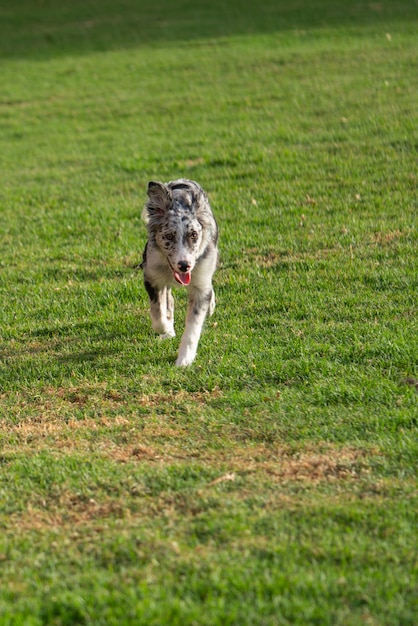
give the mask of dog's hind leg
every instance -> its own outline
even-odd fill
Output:
[[[173,337],[175,336],[174,325],[174,300],[170,289],[166,288],[159,289],[153,286],[149,281],[145,280],[144,283],[149,296],[150,304],[150,313],[153,330],[158,333],[162,339]]]
[[[190,365],[195,359],[204,321],[207,315],[212,314],[215,304],[215,299],[213,289],[202,291],[196,289],[190,290],[189,295],[188,313],[187,314],[185,330],[181,340],[178,357],[175,365],[182,367]]]

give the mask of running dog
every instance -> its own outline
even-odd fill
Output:
[[[188,292],[188,309],[185,328],[181,341],[176,365],[182,367],[190,365],[195,359],[203,324],[207,315],[212,315],[215,307],[215,298],[212,286],[212,277],[217,265],[218,253],[218,227],[211,210],[207,196],[199,184],[194,181],[182,178],[165,184],[160,182],[148,182],[148,200],[144,207],[143,216],[147,226],[148,239],[143,255],[142,267],[144,274],[144,284],[150,300],[150,311],[152,326],[162,339],[175,336],[174,325],[174,300],[170,289],[177,285],[184,286]]]

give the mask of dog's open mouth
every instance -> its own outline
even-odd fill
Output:
[[[191,272],[187,272],[183,273],[184,272],[173,271],[173,275],[176,281],[180,284],[185,286],[189,285],[189,284],[191,280]]]

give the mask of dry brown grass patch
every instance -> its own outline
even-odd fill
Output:
[[[187,413],[192,413],[198,407],[203,407],[212,399],[221,396],[220,388],[216,388],[210,391],[188,392],[183,390],[161,393],[124,396],[118,391],[107,388],[106,384],[77,387],[46,388],[38,395],[32,398],[29,394],[18,394],[11,400],[4,393],[0,399],[9,407],[4,413],[8,417],[0,420],[0,431],[8,436],[15,435],[20,441],[34,445],[37,441],[42,447],[42,440],[63,438],[65,441],[77,432],[82,436],[88,432],[123,427],[129,428],[137,425],[138,416],[137,409],[149,409],[151,423],[147,423],[141,418],[142,433],[141,438],[161,437],[168,438],[179,438],[179,430],[163,424],[163,417],[159,416],[158,423],[154,423],[155,409],[159,409],[168,414],[174,409],[181,409]]]
[[[392,230],[394,231],[377,232],[373,234],[372,238],[372,242],[377,245],[382,246],[387,246],[391,245],[399,240],[404,237],[406,233],[399,230]]]
[[[325,453],[302,453],[298,458],[285,457],[274,466],[270,463],[265,464],[264,471],[279,481],[293,480],[314,482],[323,481],[331,481],[353,479],[358,478],[362,475],[369,473],[369,467],[363,451],[345,448],[338,450],[329,450]]]
[[[287,485],[292,490],[292,484],[303,483],[306,487],[329,483],[348,483],[371,476],[370,459],[380,454],[378,449],[364,449],[323,444],[306,446],[297,451],[284,447],[270,447],[259,445],[201,454],[183,452],[183,456],[168,455],[150,444],[130,444],[124,445],[112,444],[103,448],[103,454],[108,455],[114,462],[127,463],[136,462],[159,466],[188,462],[206,466],[215,470],[215,477],[187,492],[162,492],[150,497],[141,485],[134,491],[131,485],[124,496],[118,495],[114,498],[102,494],[98,500],[65,490],[55,499],[29,507],[24,513],[12,515],[7,526],[16,530],[31,530],[76,529],[80,526],[100,526],[109,522],[105,520],[147,518],[164,514],[175,516],[179,514],[189,515],[194,507],[199,508],[199,499],[214,495],[212,491],[227,488],[231,490],[228,497],[242,500],[270,487],[266,496],[269,506],[282,505],[294,505],[294,498],[279,487]],[[135,507],[130,506],[131,497],[135,498]]]
[[[42,509],[33,507],[28,507],[27,511],[22,514],[16,514],[10,517],[10,527],[20,531],[26,531],[30,530],[41,531],[68,528],[73,530],[82,525],[86,525],[94,521],[103,521],[109,518],[120,518],[129,517],[130,513],[123,503],[116,500],[110,500],[103,502],[98,502],[92,498],[88,499],[84,499],[75,494],[69,492],[62,495],[60,499],[59,505],[49,508]]]
[[[262,446],[243,448],[229,452],[228,457],[222,459],[223,466],[228,468],[228,472],[233,472],[244,475],[250,473],[264,474],[272,480],[279,482],[292,481],[303,481],[312,482],[356,479],[369,473],[370,469],[369,459],[379,454],[378,449],[362,449],[351,447],[340,447],[324,444],[314,448],[308,446],[297,452],[290,451],[286,448],[269,448]],[[221,460],[218,455],[214,460],[215,464]]]
[[[205,405],[210,400],[221,397],[222,393],[219,387],[213,388],[215,389],[196,392],[191,392],[184,390],[170,391],[166,393],[144,394],[137,399],[138,405],[150,407],[160,407],[165,405],[174,406],[192,404]]]

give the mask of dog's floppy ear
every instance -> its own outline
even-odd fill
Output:
[[[165,213],[170,204],[172,199],[171,192],[168,187],[164,184],[159,182],[153,181],[149,181],[148,186],[147,193],[149,197],[149,201],[147,204],[147,208],[150,213],[153,212],[160,214]]]

